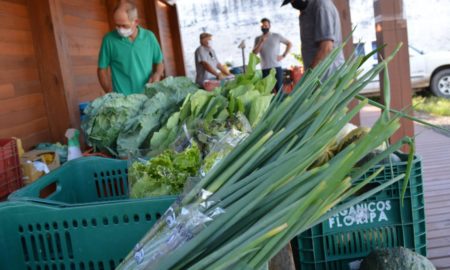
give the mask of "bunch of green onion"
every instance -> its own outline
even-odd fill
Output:
[[[391,145],[384,151],[359,167],[355,167],[360,160],[390,137],[400,126],[399,115],[389,115],[389,80],[386,69],[388,63],[399,48],[398,46],[392,55],[361,76],[359,69],[365,58],[354,55],[336,72],[323,81],[323,75],[342,48],[335,49],[320,65],[306,73],[291,95],[284,97],[280,94],[275,97],[267,113],[251,134],[217,165],[172,208],[178,214],[183,207],[202,204],[205,200],[198,196],[203,190],[212,193],[202,211],[207,216],[217,209],[223,209],[223,213],[214,217],[188,241],[150,262],[144,260],[141,264],[137,264],[131,252],[118,269],[259,269],[294,237],[338,212],[376,193],[398,180],[409,176],[401,175],[357,197],[351,196],[380,173],[383,167],[360,183],[354,183],[372,167],[407,143],[412,145],[412,140],[408,138]],[[348,146],[322,166],[316,167],[311,166],[333,142],[336,135],[368,102],[365,98],[353,110],[348,110],[348,103],[356,97],[361,89],[384,69],[385,87],[385,110],[367,135]],[[164,220],[156,224],[141,242],[144,257],[158,251],[159,244],[151,243],[168,229]],[[409,162],[414,157],[411,150]]]

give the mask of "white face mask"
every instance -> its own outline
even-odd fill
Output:
[[[134,31],[133,32],[132,28],[123,28],[117,27],[116,29],[119,35],[126,38],[132,35]]]
[[[208,47],[211,48],[212,48],[214,43],[212,42],[214,41],[210,40],[208,42]]]

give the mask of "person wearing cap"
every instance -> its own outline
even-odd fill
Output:
[[[164,73],[163,56],[161,49],[155,36],[152,32],[139,26],[137,9],[135,5],[132,1],[122,1],[114,10],[114,21],[117,29],[107,34],[106,34],[103,40],[99,54],[98,63],[98,78],[101,86],[106,93],[113,92],[121,93],[126,95],[143,92],[146,84],[159,81]]]
[[[276,76],[277,82],[274,90],[278,90],[282,87],[283,79],[283,73],[281,65],[281,61],[286,57],[290,50],[292,46],[291,42],[287,39],[281,35],[277,33],[270,32],[271,24],[270,20],[264,17],[261,21],[261,30],[263,34],[255,38],[254,46],[253,51],[254,54],[260,54],[261,62],[261,67],[264,78],[268,75],[273,67],[276,71]],[[280,56],[280,44],[285,44],[286,46],[285,50]]]
[[[230,72],[220,63],[212,46],[212,35],[209,33],[201,33],[199,39],[200,37],[200,45],[195,51],[196,80],[196,83],[202,87],[203,87],[203,83],[207,80],[215,80],[213,79],[221,80],[230,75]]]
[[[341,25],[338,11],[332,0],[284,0],[282,6],[290,3],[292,7],[300,11],[300,24],[301,46],[303,60],[305,69],[316,67],[332,50],[342,44],[342,38]],[[344,62],[344,56],[342,51],[341,51],[326,73],[325,78],[327,77],[340,67]]]

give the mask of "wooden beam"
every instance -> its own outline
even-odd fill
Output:
[[[404,44],[393,60],[388,64],[391,87],[391,108],[399,110],[411,107],[412,101],[412,96],[410,76],[410,71],[408,47],[407,22],[404,13],[402,0],[374,0],[374,9],[377,44],[379,46],[386,44],[388,45],[381,51],[381,57],[385,58],[393,52],[394,48],[400,43]],[[414,130],[413,121],[401,118],[401,129],[391,137],[391,142],[395,142],[406,136],[414,136]],[[380,94],[383,98],[383,76],[380,76],[380,86],[381,92]],[[404,151],[409,150],[405,146]]]
[[[345,41],[348,37],[348,42],[344,48],[344,55],[346,59],[352,54],[354,49],[353,46],[353,39],[351,35],[352,27],[350,7],[349,0],[333,0],[339,13],[341,22],[342,37]],[[354,124],[358,126],[361,124],[360,115],[359,113],[350,121]],[[352,109],[358,105],[358,100],[354,99],[349,105],[349,109]]]
[[[160,32],[158,19],[157,12],[157,8],[158,0],[144,0],[144,4],[145,12],[143,15],[145,16],[147,21],[147,25],[146,27],[154,33],[160,44],[161,44],[161,34]]]
[[[37,64],[48,117],[51,137],[54,141],[65,142],[64,134],[68,127],[79,127],[79,122],[78,105],[72,101],[76,100],[73,96],[74,91],[71,74],[72,74],[67,42],[63,28],[63,14],[61,4],[59,0],[28,0],[28,5],[31,23],[31,27],[33,39],[33,44],[36,51]]]
[[[184,61],[184,56],[177,9],[176,5],[171,5],[163,0],[144,0],[145,11],[145,15],[148,23],[147,27],[154,33],[162,47],[165,59],[164,63],[166,67],[165,73],[169,75],[184,76],[186,73]],[[169,18],[168,23],[170,24],[166,26],[166,21],[158,15],[166,15],[164,17]],[[163,46],[168,43],[171,45],[165,47]],[[174,61],[168,61],[169,58],[176,60]],[[165,33],[167,27],[169,31]],[[170,39],[166,37],[170,35]]]
[[[176,67],[177,73],[176,75],[181,76],[185,76],[186,72],[184,58],[183,46],[180,28],[177,5],[173,5],[170,9],[170,14],[169,14],[171,21],[171,31],[173,35],[173,37],[172,41],[174,44],[173,49],[174,47],[174,52],[177,63]]]
[[[334,0],[334,2],[338,11],[340,16],[342,35],[343,41],[344,41],[349,37],[348,43],[345,45],[344,50],[344,55],[346,59],[353,53],[353,40],[352,36],[350,36],[352,30],[352,26],[350,8],[349,0]]]

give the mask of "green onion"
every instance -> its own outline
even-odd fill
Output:
[[[396,181],[409,177],[409,171],[358,197],[351,197],[381,172],[381,168],[361,182],[354,183],[372,167],[406,143],[412,145],[412,140],[406,138],[392,145],[360,167],[355,168],[359,161],[394,134],[400,126],[400,114],[390,116],[390,100],[387,64],[399,48],[389,57],[361,76],[359,69],[366,59],[353,55],[329,78],[322,80],[323,75],[342,49],[342,45],[335,50],[313,70],[307,71],[291,95],[284,97],[280,94],[275,97],[264,117],[251,134],[189,191],[172,209],[178,216],[182,209],[202,205],[202,214],[211,216],[219,207],[225,212],[212,218],[202,229],[193,233],[192,239],[150,260],[161,248],[160,238],[169,232],[165,223],[160,221],[141,242],[145,262],[137,264],[131,252],[118,269],[245,269],[259,269],[295,236],[340,211],[380,191]],[[385,110],[367,135],[346,147],[322,166],[314,166],[315,162],[333,143],[336,135],[369,101],[358,96],[359,91],[385,69]],[[356,97],[363,101],[349,112],[346,106]],[[199,195],[205,190],[213,194],[206,200]],[[412,161],[411,151],[408,170]]]

